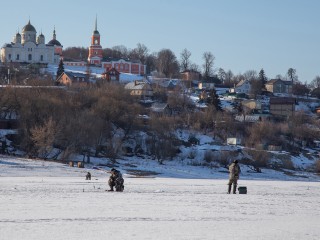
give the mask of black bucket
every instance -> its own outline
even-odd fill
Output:
[[[247,194],[247,187],[243,186],[239,187],[238,188],[239,194]]]

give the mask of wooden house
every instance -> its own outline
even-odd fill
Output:
[[[76,84],[81,85],[87,85],[88,83],[87,76],[84,74],[80,73],[68,72],[64,72],[56,80],[58,84],[64,85],[68,86]]]
[[[276,97],[272,97],[274,98],[270,98],[270,112],[272,115],[286,117],[292,116],[295,111],[295,106],[296,102],[295,98]]]
[[[118,71],[113,67],[102,74],[103,78],[107,80],[108,81],[119,81],[120,77],[120,72]]]
[[[290,81],[284,81],[280,79],[273,79],[269,81],[265,84],[265,86],[266,90],[273,93],[278,93],[291,94],[292,92],[292,82]]]
[[[125,89],[129,90],[130,91],[130,95],[139,97],[144,99],[145,98],[152,98],[153,96],[153,90],[151,86],[148,82],[141,80],[143,81],[140,81],[136,80],[125,85]]]

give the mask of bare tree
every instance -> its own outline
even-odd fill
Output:
[[[113,56],[111,57],[120,58],[128,58],[129,56],[129,50],[127,49],[128,48],[122,45],[117,45],[119,46],[115,46],[112,48],[113,52]]]
[[[41,126],[34,126],[31,130],[31,138],[34,143],[37,152],[38,152],[39,156],[43,158],[47,158],[48,154],[50,154],[50,153],[53,148],[54,141],[56,140],[60,130],[57,125],[52,119],[51,117]]]
[[[317,89],[315,88],[320,88],[320,76],[318,75],[311,81],[310,86],[310,88]]]
[[[257,72],[254,70],[250,70],[246,71],[243,75],[245,79],[250,81],[255,80],[259,79],[258,78]]]
[[[171,77],[169,78],[176,76],[179,72],[179,65],[175,55],[170,49],[162,49],[162,50],[158,52],[157,59],[157,68],[158,72],[163,74],[166,77]]]
[[[189,70],[190,70],[191,61],[190,63],[191,52],[189,51],[185,48],[181,53],[180,56],[180,60],[181,58],[180,63],[181,69],[182,71]]]
[[[223,70],[225,69],[219,68],[218,72],[218,76],[222,83],[223,82],[224,84],[226,77],[226,72]]]
[[[230,87],[233,85],[232,83],[234,75],[231,70],[228,70],[225,75],[225,84]]]
[[[198,65],[194,63],[193,62],[190,66],[190,70],[198,72],[200,72],[200,68],[199,65]]]
[[[204,62],[203,66],[204,74],[204,78],[207,79],[212,76],[213,72],[213,67],[215,58],[213,54],[210,52],[204,52],[203,57]]]
[[[146,61],[148,54],[149,50],[148,49],[144,44],[138,43],[136,48],[135,48],[131,51],[129,55],[131,57],[129,58],[140,60],[141,62],[141,63],[145,64],[146,62]]]

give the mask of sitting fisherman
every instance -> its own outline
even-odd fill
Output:
[[[124,190],[124,180],[120,171],[115,169],[116,168],[112,168],[110,172],[111,174],[110,178],[109,179],[108,183],[110,187],[110,190],[107,191],[114,191],[114,187],[116,191],[121,192]]]
[[[91,180],[91,173],[89,172],[87,172],[86,176],[86,180]]]

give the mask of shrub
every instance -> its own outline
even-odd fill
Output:
[[[252,150],[248,150],[248,154],[252,157],[251,158],[249,162],[249,166],[250,164],[256,172],[261,172],[261,168],[263,167],[267,167],[269,162],[270,156],[268,152],[267,151],[259,150],[261,151]]]
[[[190,151],[188,155],[188,158],[191,159],[195,159],[197,155],[197,151],[193,149],[191,150]]]
[[[214,161],[214,155],[211,150],[207,150],[204,155],[204,160],[206,163],[210,163]]]
[[[282,162],[282,168],[292,170],[296,169],[294,167],[294,165],[291,159],[283,159],[281,160]]]

